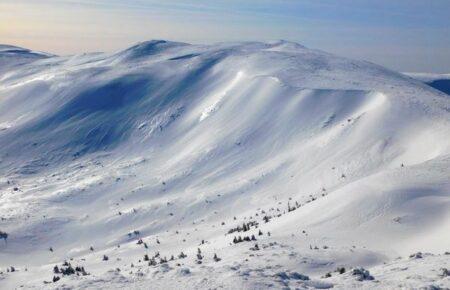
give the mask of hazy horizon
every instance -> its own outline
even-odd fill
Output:
[[[280,0],[215,1],[211,3],[203,0],[191,4],[185,0],[156,1],[152,0],[113,1],[99,0],[44,0],[40,1],[22,0],[3,0],[0,4],[0,43],[14,45],[36,50],[63,55],[99,51],[116,51],[146,40],[159,39],[205,44],[227,41],[265,41],[283,39],[300,43],[310,48],[316,48],[347,57],[368,60],[398,71],[446,73],[450,72],[450,21],[447,14],[450,9],[450,1],[442,0],[422,1],[416,0],[382,1],[354,0],[333,1],[309,0],[300,1]]]

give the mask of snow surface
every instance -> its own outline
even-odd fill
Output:
[[[450,268],[450,256],[443,253],[450,250],[450,100],[447,96],[409,77],[367,62],[351,60],[284,41],[265,43],[254,42],[201,45],[150,40],[114,54],[97,53],[60,57],[7,46],[0,46],[0,230],[9,234],[7,241],[0,240],[0,288],[69,289],[73,288],[200,289],[333,288],[337,289],[450,287],[450,279],[442,268]],[[89,276],[53,274],[54,265],[61,267],[65,260],[74,266],[83,266]],[[143,260],[146,253],[151,259],[158,252],[171,261],[152,266]],[[369,270],[374,280],[364,280],[351,272],[359,267]],[[256,241],[233,244],[233,237],[255,235]],[[252,222],[249,231],[228,233],[231,229]],[[204,257],[200,265],[197,261],[198,247]],[[335,272],[337,267],[345,267],[345,274]],[[188,256],[183,259],[177,257],[181,250]],[[51,283],[54,275],[62,279]],[[221,260],[213,261],[214,252]]]

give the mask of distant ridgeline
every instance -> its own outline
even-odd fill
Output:
[[[439,79],[441,80],[436,80],[428,82],[426,82],[426,84],[449,95],[450,95],[450,79]]]
[[[423,73],[407,73],[405,74],[424,83],[446,94],[450,95],[450,74],[443,74]]]

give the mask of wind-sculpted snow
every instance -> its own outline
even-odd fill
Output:
[[[449,154],[450,150],[450,100],[444,95],[403,75],[366,62],[349,60],[284,41],[268,43],[227,43],[207,46],[163,41],[149,41],[114,54],[98,53],[60,57],[5,46],[0,49],[0,111],[0,230],[9,234],[4,244],[0,239],[0,287],[41,287],[55,275],[52,271],[54,265],[70,259],[85,266],[90,275],[75,278],[65,275],[44,287],[58,287],[59,283],[77,288],[119,288],[125,285],[141,288],[178,288],[182,285],[198,288],[335,287],[340,288],[387,287],[403,282],[388,275],[389,283],[356,280],[351,274],[329,278],[323,276],[337,267],[375,267],[377,273],[383,272],[383,262],[419,251],[432,252],[422,269],[429,272],[438,271],[444,252],[449,250],[450,206]],[[144,254],[177,257],[181,250],[189,256],[155,266],[143,261]],[[419,278],[404,286],[424,286],[427,280],[448,287],[448,278],[441,281],[437,277]],[[258,249],[254,241],[233,243],[233,237],[256,235]],[[255,221],[245,233],[230,229]],[[199,246],[205,258],[200,264],[195,259]],[[5,272],[13,265],[19,271]],[[214,253],[222,258],[213,260]]]
[[[51,56],[50,54],[46,54],[38,52],[30,51],[30,50],[8,45],[0,45],[0,73],[6,72],[16,66],[28,63],[39,59],[43,59]]]

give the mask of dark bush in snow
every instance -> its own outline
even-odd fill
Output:
[[[446,268],[441,268],[440,271],[440,275],[438,275],[442,277],[446,277],[450,276],[450,271]]]
[[[202,256],[200,248],[198,248],[197,255],[197,264],[202,264],[202,262],[203,256]]]
[[[64,275],[70,275],[75,274],[75,269],[69,264],[70,265],[65,268],[61,268],[61,273]]]
[[[4,239],[6,243],[8,236],[8,234],[6,232],[0,231],[0,239]]]
[[[289,277],[286,272],[279,272],[274,275],[282,280],[288,280],[289,278]]]
[[[412,254],[409,256],[410,258],[419,259],[423,258],[423,254],[421,252],[417,252],[417,253]]]
[[[367,270],[363,268],[355,268],[354,270],[353,268],[352,275],[357,277],[355,278],[359,281],[370,280],[374,280],[374,277],[369,274],[371,273]]]

